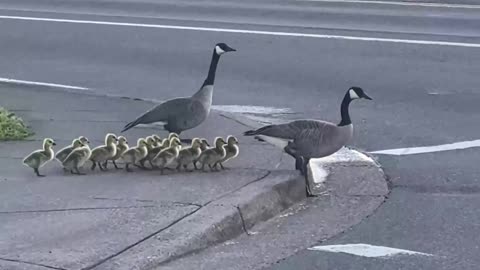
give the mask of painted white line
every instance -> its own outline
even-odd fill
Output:
[[[81,90],[90,91],[91,89],[83,87],[59,84],[50,83],[40,82],[33,81],[19,80],[7,78],[0,78],[0,82],[7,83],[24,85],[37,86],[44,86],[56,88],[62,88],[76,90]]]
[[[326,181],[330,172],[329,168],[334,164],[339,163],[367,162],[372,163],[376,163],[373,159],[362,153],[361,152],[343,147],[342,149],[331,155],[323,158],[311,159],[310,163],[310,170],[312,174],[313,183],[318,184],[322,183]]]
[[[226,112],[237,113],[242,113],[263,114],[279,114],[290,113],[293,111],[289,108],[279,108],[262,106],[242,105],[212,105],[212,109],[213,109]]]
[[[480,147],[480,140],[474,140],[470,141],[465,141],[448,144],[421,147],[403,148],[393,149],[374,151],[368,153],[372,154],[393,155],[401,156],[399,155],[409,155],[427,153],[446,151],[453,150],[464,149],[476,147]]]
[[[217,28],[171,25],[151,24],[130,23],[107,21],[76,20],[70,19],[62,19],[35,17],[12,16],[0,15],[0,19],[5,19],[29,21],[56,22],[62,23],[85,24],[117,26],[136,27],[180,30],[203,31],[214,32],[261,35],[295,37],[314,38],[329,39],[346,40],[376,42],[399,43],[421,45],[446,46],[476,48],[480,48],[480,43],[451,42],[445,41],[418,40],[385,38],[354,36],[331,35],[321,34],[300,33],[292,32],[264,31],[241,29]]]
[[[310,250],[331,252],[338,253],[345,253],[353,255],[372,258],[376,258],[389,257],[397,255],[413,255],[430,256],[434,255],[430,254],[419,252],[401,249],[393,248],[382,246],[376,246],[365,244],[345,244],[343,245],[336,245],[316,246],[308,249]]]
[[[409,6],[433,7],[444,8],[452,8],[473,9],[480,9],[480,5],[460,4],[439,3],[427,2],[415,2],[393,1],[387,1],[365,0],[298,0],[296,1],[311,2],[318,2],[341,3],[345,3],[368,4],[390,5]]]

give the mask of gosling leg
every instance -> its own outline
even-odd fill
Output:
[[[98,167],[99,167],[101,171],[106,171],[107,170],[105,167],[104,169],[102,165],[99,161],[98,163]]]
[[[103,166],[106,170],[108,165],[108,160],[104,162],[103,165]]]
[[[41,175],[39,172],[39,169],[38,168],[34,168],[34,171],[38,177],[45,177],[45,175]]]
[[[126,171],[128,172],[132,172],[132,171],[129,167],[129,163],[126,163],[125,168]]]
[[[193,172],[195,170],[189,170],[188,168],[188,164],[184,164],[183,166],[185,171],[189,172]]]
[[[197,161],[194,161],[193,163],[195,171],[196,170],[200,169],[197,167]]]
[[[91,171],[92,170],[93,171],[95,169],[96,165],[97,165],[95,161],[92,161]]]
[[[112,162],[113,163],[115,168],[118,169],[123,169],[119,167],[118,167],[115,161],[113,159]]]

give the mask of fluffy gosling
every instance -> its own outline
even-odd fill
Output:
[[[122,158],[125,163],[125,169],[128,173],[133,171],[129,168],[129,165],[133,165],[139,167],[141,167],[136,163],[138,162],[146,157],[147,153],[147,143],[145,139],[141,138],[137,140],[137,146],[131,148],[124,152],[122,156]]]
[[[63,163],[63,162],[68,155],[74,150],[84,145],[80,139],[78,138],[76,139],[74,139],[71,144],[63,148],[56,153],[55,158],[58,162]]]
[[[23,164],[33,169],[35,173],[38,177],[45,177],[45,175],[41,175],[39,172],[39,168],[42,167],[48,162],[54,158],[54,153],[53,148],[56,144],[53,139],[49,138],[45,138],[43,142],[43,148],[39,150],[37,150],[31,153],[26,157],[23,160]]]
[[[87,142],[84,144],[85,145],[72,151],[65,159],[62,163],[64,170],[69,171],[73,174],[81,175],[85,175],[85,173],[81,173],[79,169],[83,167],[85,163],[90,157],[92,152]]]
[[[201,139],[197,138],[193,138],[191,146],[180,149],[179,154],[177,160],[177,165],[176,169],[180,172],[182,165],[185,170],[185,171],[189,171],[188,169],[188,165],[192,163],[198,159],[202,151],[201,149],[202,143]]]
[[[117,169],[121,169],[116,163],[117,160],[121,158],[121,157],[129,148],[128,142],[126,138],[123,136],[119,136],[118,138],[117,147],[117,151],[115,155],[110,159],[114,165],[115,168]],[[107,159],[103,165],[105,169],[107,169],[108,161]]]
[[[157,154],[152,160],[153,165],[161,170],[161,174],[163,174],[166,167],[172,163],[177,159],[181,147],[179,138],[174,137],[170,141],[170,145],[168,148],[164,149]]]
[[[227,143],[224,147],[226,151],[226,156],[222,159],[213,165],[216,169],[218,163],[222,169],[226,169],[225,168],[222,163],[224,163],[228,161],[237,157],[239,153],[238,139],[235,136],[231,135],[227,137]]]
[[[114,134],[110,133],[108,133],[105,138],[105,144],[97,147],[92,150],[90,157],[90,159],[92,162],[91,170],[94,170],[97,164],[98,164],[100,170],[106,170],[106,168],[103,168],[102,162],[103,163],[108,160],[115,156],[117,151],[116,142],[117,142],[117,138]]]
[[[215,170],[214,169],[213,165],[224,158],[225,158],[226,154],[225,145],[226,143],[224,139],[220,137],[216,137],[214,142],[215,146],[211,148],[209,148],[202,152],[198,160],[202,165],[201,170],[205,172],[205,165],[208,165],[211,171]]]

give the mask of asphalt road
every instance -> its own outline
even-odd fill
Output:
[[[443,144],[478,139],[480,94],[478,79],[480,68],[480,6],[472,6],[470,1],[455,2],[461,6],[451,7],[439,1],[432,6],[423,6],[380,3],[351,3],[312,1],[155,1],[151,0],[69,1],[42,0],[16,1],[0,1],[0,77],[87,87],[101,93],[156,99],[165,99],[194,92],[201,84],[206,74],[213,44],[222,41],[237,49],[237,53],[223,56],[219,65],[214,103],[220,105],[252,105],[291,108],[296,114],[281,117],[315,117],[335,121],[339,119],[339,103],[348,86],[359,85],[374,98],[373,102],[359,101],[352,105],[352,118],[356,127],[356,135],[352,145],[369,151],[394,148]],[[389,199],[376,213],[351,230],[323,244],[365,243],[425,252],[447,259],[441,260],[406,257],[389,260],[363,258],[347,255],[306,250],[275,265],[271,269],[351,269],[474,269],[480,262],[479,172],[477,166],[480,155],[477,148],[399,157],[380,156],[379,160],[390,178],[393,190]],[[187,31],[176,26],[194,27]]]

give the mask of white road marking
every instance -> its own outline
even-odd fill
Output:
[[[242,105],[212,105],[212,109],[216,109],[216,110],[234,113],[243,113],[264,114],[281,114],[293,112],[290,108],[279,108],[262,106]]]
[[[342,149],[331,155],[326,157],[315,159],[310,159],[310,170],[312,174],[312,179],[315,184],[320,184],[326,181],[330,172],[329,167],[336,163],[344,163],[363,162],[376,163],[373,159],[362,153],[361,152],[343,147]]]
[[[382,246],[377,246],[366,244],[345,244],[343,245],[336,245],[316,246],[308,249],[310,250],[319,251],[333,252],[338,253],[345,253],[358,256],[373,258],[377,258],[388,257],[398,255],[413,255],[430,256],[434,255],[430,254],[419,252],[401,249],[393,248]]]
[[[34,17],[12,16],[0,15],[0,19],[5,19],[29,21],[56,22],[62,23],[85,24],[117,26],[135,27],[182,30],[201,31],[214,32],[261,35],[294,37],[315,38],[327,39],[348,40],[358,41],[377,42],[397,43],[421,45],[446,46],[476,48],[480,48],[480,43],[451,42],[445,41],[418,40],[404,39],[384,38],[352,36],[317,34],[290,32],[266,31],[239,29],[217,28],[186,26],[171,25],[151,24],[131,23],[107,21],[78,20],[68,19],[62,19],[38,17]]]
[[[0,78],[0,83],[7,83],[24,85],[37,86],[44,86],[56,88],[62,88],[76,90],[83,90],[90,91],[91,89],[83,87],[59,84],[51,83],[40,82],[23,80],[19,80],[7,78]]]
[[[341,3],[347,3],[370,4],[389,5],[412,6],[432,7],[443,8],[452,8],[473,9],[480,9],[480,5],[460,4],[441,3],[423,2],[417,2],[395,1],[387,1],[365,0],[298,0],[297,1],[314,2],[318,2]]]
[[[473,140],[471,141],[465,141],[433,146],[418,147],[393,149],[374,151],[368,153],[372,154],[393,155],[401,156],[399,155],[409,155],[427,153],[446,151],[453,150],[464,149],[476,147],[480,147],[480,140]]]

